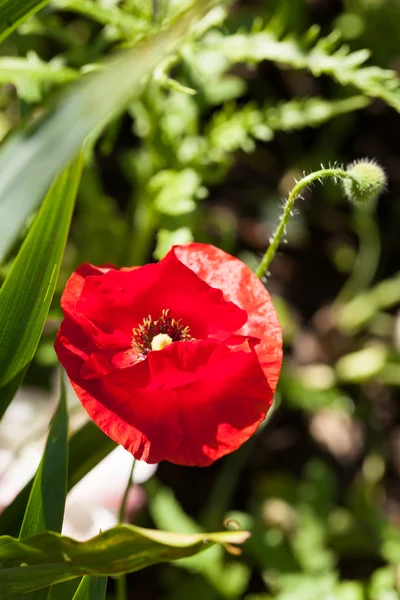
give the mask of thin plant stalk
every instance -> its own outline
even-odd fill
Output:
[[[330,177],[342,179],[351,179],[356,180],[356,178],[348,172],[340,168],[323,168],[304,177],[293,187],[285,203],[284,209],[278,226],[272,237],[271,242],[261,261],[256,273],[259,278],[263,278],[267,272],[274,257],[283,238],[297,198],[301,197],[301,191],[315,181]]]
[[[130,248],[129,256],[130,260],[129,264],[136,266],[142,265],[148,261],[148,255],[150,251],[158,223],[157,215],[151,203],[145,192],[142,192],[137,199],[137,203],[133,210],[131,237],[133,242]]]
[[[381,244],[380,231],[376,221],[376,205],[370,207],[355,207],[354,218],[354,228],[359,238],[359,246],[358,253],[353,268],[349,277],[335,300],[335,304],[338,306],[345,304],[349,301],[357,294],[367,289],[372,282],[378,269],[381,253]]]
[[[129,478],[126,486],[120,507],[119,514],[118,522],[122,524],[125,520],[127,506],[127,502],[130,489],[131,488],[134,470],[136,460],[134,457],[129,475]],[[116,585],[117,591],[116,596],[117,600],[127,600],[127,596],[126,575],[120,575],[116,581]]]
[[[152,8],[153,18],[153,22],[157,23],[158,19],[159,11],[159,0],[152,0]]]

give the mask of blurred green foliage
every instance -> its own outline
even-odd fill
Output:
[[[281,211],[280,197],[287,195],[296,177],[329,161],[349,162],[363,154],[376,156],[389,173],[389,195],[367,211],[344,203],[341,192],[332,185],[311,190],[295,214],[268,280],[284,331],[286,356],[273,414],[263,430],[241,450],[201,475],[203,492],[187,484],[187,469],[162,465],[159,480],[147,483],[148,511],[139,518],[166,530],[193,532],[221,525],[225,517],[253,531],[241,557],[227,560],[219,546],[177,564],[178,568],[158,567],[159,587],[148,591],[148,598],[208,600],[224,598],[256,600],[394,600],[400,597],[400,544],[399,443],[400,329],[397,309],[400,298],[398,230],[400,226],[398,160],[400,96],[398,31],[400,27],[400,7],[396,0],[259,1],[218,4],[174,53],[161,61],[139,95],[103,129],[97,129],[86,145],[86,163],[55,301],[27,381],[43,386],[57,360],[50,349],[60,317],[59,296],[69,274],[82,261],[136,266],[163,256],[173,244],[195,240],[209,242],[239,256],[255,269]],[[61,96],[63,87],[97,69],[102,56],[141,42],[170,23],[187,2],[180,0],[55,0],[24,23],[2,43],[0,61],[0,139],[24,124],[31,124]],[[25,231],[0,272],[3,280],[14,259]]]

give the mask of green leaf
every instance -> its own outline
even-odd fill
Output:
[[[258,62],[268,60],[289,66],[294,69],[307,69],[316,77],[327,74],[343,86],[351,85],[370,98],[379,98],[400,112],[400,79],[395,71],[373,66],[364,66],[370,55],[370,50],[363,49],[351,52],[349,47],[341,42],[340,31],[334,30],[326,37],[319,37],[319,26],[313,25],[303,36],[299,37],[276,26],[276,22],[273,17],[260,32],[259,29],[248,32],[241,31],[231,35],[214,32],[205,39],[203,49],[209,52],[214,52],[225,57],[227,63],[233,64],[243,62]]]
[[[42,331],[53,295],[69,229],[82,167],[82,161],[80,156],[53,184],[34,222],[0,291],[0,387],[6,386],[23,371],[34,356]],[[0,417],[4,412],[11,398],[10,394],[0,395]]]
[[[146,43],[120,53],[106,64],[98,67],[96,72],[86,76],[65,93],[57,107],[29,132],[15,134],[5,144],[0,154],[0,171],[2,175],[0,182],[0,261],[2,260],[30,214],[36,209],[54,176],[78,150],[89,134],[99,131],[122,110],[139,90],[144,81],[160,60],[173,50],[179,41],[187,35],[192,21],[198,21],[215,4],[216,0],[198,0],[170,26],[154,36]]]
[[[226,532],[203,534],[178,534],[145,529],[133,526],[121,525],[102,533],[89,541],[79,542],[52,532],[47,532],[22,540],[6,536],[0,537],[0,597],[10,593],[25,593],[87,574],[95,575],[118,575],[139,570],[156,563],[172,561],[193,555],[206,549],[217,543],[224,545],[228,548],[230,544],[241,544],[247,539],[249,534],[243,531]]]
[[[90,421],[71,437],[69,444],[69,453],[68,462],[69,466],[68,473],[67,489],[68,491],[77,483],[95,466],[116,447],[116,444],[107,436],[91,421]],[[28,500],[33,481],[30,481],[23,489],[9,506],[8,505],[0,515],[0,532],[17,535],[23,518],[24,510]]]
[[[118,32],[118,37],[125,38],[131,42],[137,36],[146,32],[149,28],[149,24],[146,20],[130,14],[125,10],[122,10],[117,6],[110,3],[104,4],[90,0],[85,0],[85,3],[80,0],[56,0],[52,3],[58,8],[79,13],[96,21],[103,25],[108,26],[112,25]]]
[[[20,533],[20,538],[25,538],[49,529],[54,531],[61,532],[65,507],[66,491],[67,469],[68,431],[68,420],[65,387],[61,376],[61,388],[59,405],[52,420],[48,438],[43,456],[35,476]],[[36,592],[31,596],[31,600],[47,600],[50,590],[43,589]]]
[[[187,168],[180,171],[166,170],[162,170],[152,177],[149,183],[149,188],[154,197],[154,205],[157,211],[164,214],[175,216],[185,214],[192,212],[196,209],[196,204],[195,199],[201,191],[200,185],[201,181],[199,176],[193,169]]]
[[[292,574],[280,576],[279,585],[282,589],[276,600],[290,600],[294,597],[298,600],[308,600],[311,598],[318,598],[318,600],[332,600],[332,598],[336,598],[335,593],[335,589],[337,582],[337,577],[335,573],[329,572],[327,573],[310,575],[304,574]]]
[[[14,396],[22,382],[25,375],[26,369],[23,369],[4,386],[0,388],[0,420],[3,415],[6,409],[12,400]]]
[[[17,89],[19,97],[29,102],[36,102],[41,100],[43,93],[49,85],[66,83],[75,79],[79,76],[79,72],[68,67],[63,66],[62,62],[57,58],[47,62],[41,60],[35,52],[32,51],[28,53],[26,58],[18,57],[0,57],[0,83],[12,83]]]
[[[72,580],[55,585],[52,586],[49,591],[48,600],[71,600],[76,592],[80,584],[79,579],[74,579]],[[21,600],[25,600],[23,596],[21,596]],[[35,593],[40,593],[39,591]]]
[[[88,575],[84,576],[74,596],[73,595],[73,600],[103,600],[105,599],[107,584],[107,577],[96,577]]]
[[[165,229],[160,229],[157,234],[157,243],[156,248],[153,255],[157,260],[161,260],[174,245],[185,244],[194,241],[193,235],[189,227],[182,227],[172,231]]]
[[[43,456],[35,476],[20,533],[20,538],[25,538],[46,530],[61,532],[65,505],[68,456],[68,419],[65,386],[61,377],[61,388],[59,404],[51,423],[49,434]]]
[[[9,35],[10,35],[15,28],[41,8],[48,4],[50,0],[0,0],[0,42]]]
[[[217,150],[224,153],[237,151],[239,149],[250,151],[254,150],[254,138],[266,141],[272,140],[277,130],[291,131],[309,127],[316,127],[336,116],[364,108],[371,102],[363,96],[353,96],[349,98],[337,100],[328,100],[319,97],[305,98],[300,98],[272,105],[269,103],[259,108],[253,101],[240,107],[235,104],[228,104],[219,111],[215,112],[207,129],[207,135],[213,151]],[[210,155],[210,149],[206,150]]]

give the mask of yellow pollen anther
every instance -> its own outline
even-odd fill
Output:
[[[166,334],[160,333],[153,338],[151,342],[151,348],[153,351],[157,351],[161,350],[165,347],[173,343],[173,339],[168,335]]]

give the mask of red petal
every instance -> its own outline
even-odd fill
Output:
[[[145,389],[139,390],[131,390],[130,397],[117,397],[113,399],[109,397],[109,392],[104,390],[104,381],[97,380],[87,380],[82,386],[72,381],[75,391],[88,414],[95,423],[112,439],[123,446],[138,459],[151,463],[156,463],[166,458],[166,451],[172,452],[179,445],[182,434],[181,428],[176,424],[175,415],[170,409],[174,396],[174,391],[166,391],[156,394],[149,392]],[[115,371],[112,375],[125,373],[126,371]]]
[[[100,276],[112,269],[116,268],[111,265],[105,265],[100,268],[88,263],[84,263],[78,267],[70,277],[67,283],[61,299],[61,306],[65,314],[68,314],[73,319],[75,315],[75,305],[82,291],[86,278],[90,276]]]
[[[66,315],[57,334],[54,346],[59,360],[66,370],[70,378],[79,378],[82,365],[89,357],[96,348],[93,342],[69,316]]]
[[[236,449],[252,435],[265,415],[272,402],[272,392],[266,382],[264,375],[254,354],[239,351],[234,352],[219,342],[202,341],[174,343],[160,351],[150,353],[146,361],[129,369],[115,371],[103,379],[101,405],[114,414],[106,417],[98,407],[94,410],[81,398],[86,410],[103,430],[139,458],[153,463],[165,459],[178,464],[205,466],[224,455]],[[115,427],[115,415],[127,424],[127,428]]]
[[[64,365],[80,400],[89,415],[105,433],[128,450],[137,458],[152,463],[166,459],[177,464],[205,466],[222,456],[236,449],[252,435],[265,415],[272,402],[272,394],[254,353],[231,350],[218,342],[202,341],[175,343],[157,352],[151,352],[146,360],[130,368],[115,371],[99,379],[83,379],[81,373],[86,361],[70,344],[65,344],[66,337],[59,337],[56,344],[57,354]]]
[[[84,263],[71,275],[67,283],[61,299],[61,306],[66,317],[68,317],[81,329],[81,334],[86,340],[90,339],[94,351],[96,341],[97,329],[89,319],[77,309],[77,304],[79,300],[87,278],[94,278],[98,279],[111,270],[115,270],[114,265],[105,265],[100,268],[88,263]],[[79,347],[79,342],[76,346]]]
[[[162,352],[153,352],[149,357],[152,384],[163,379],[166,385],[175,385],[176,403],[175,408],[182,433],[182,438],[178,447],[164,457],[171,462],[184,465],[207,466],[219,458],[235,450],[251,437],[264,417],[272,403],[273,393],[266,381],[264,374],[254,353],[231,350],[222,344],[204,341],[171,344]]]
[[[122,445],[136,457],[151,463],[159,462],[165,458],[166,449],[171,451],[180,444],[181,430],[176,425],[175,413],[170,409],[174,404],[174,391],[164,389],[162,394],[155,394],[146,390],[149,375],[146,361],[129,369],[115,371],[112,376],[85,379],[82,375],[88,367],[88,357],[73,345],[68,338],[68,332],[60,330],[55,343],[56,352],[68,375],[76,393],[87,413],[100,428],[115,441]],[[127,380],[124,374],[131,371],[131,378]],[[152,432],[157,431],[157,438],[153,439]],[[134,387],[143,385],[143,390]]]
[[[131,346],[132,332],[149,314],[155,319],[161,316],[163,309],[170,309],[172,318],[181,319],[184,326],[189,326],[191,335],[196,338],[206,338],[210,335],[224,335],[235,331],[245,323],[248,315],[234,304],[225,300],[221,291],[212,288],[179,261],[172,253],[159,263],[146,266],[126,272],[111,270],[100,277],[87,277],[75,306],[75,311],[82,315],[81,325],[100,348],[125,348]]]
[[[254,347],[271,389],[275,390],[279,377],[282,359],[282,339],[281,328],[269,294],[260,280],[244,263],[212,245],[196,243],[192,243],[181,246],[175,246],[171,251],[187,266],[209,285],[222,290],[225,298],[245,310],[248,315],[248,320],[237,333],[246,336],[250,336],[262,340]]]
[[[83,379],[98,379],[110,373],[113,369],[112,364],[108,358],[102,354],[96,352],[91,354],[88,360],[84,364],[81,370],[80,374]]]

